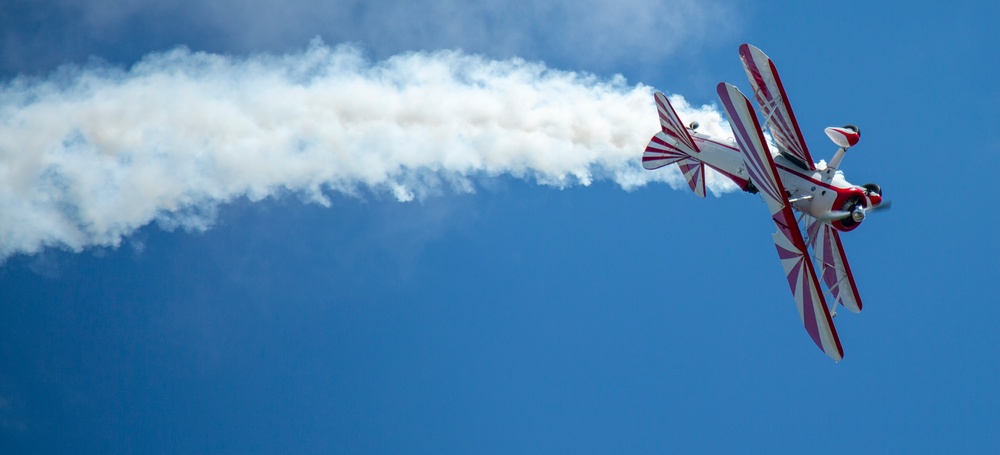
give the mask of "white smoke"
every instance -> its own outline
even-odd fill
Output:
[[[444,191],[473,192],[476,178],[504,174],[561,187],[608,178],[627,190],[656,181],[687,187],[675,167],[651,172],[641,169],[640,158],[648,138],[659,129],[650,87],[628,85],[621,75],[606,80],[593,75],[548,69],[542,64],[516,59],[497,61],[453,51],[405,53],[380,62],[369,62],[354,46],[329,47],[316,40],[303,52],[279,56],[260,55],[243,58],[178,50],[148,56],[126,71],[97,65],[86,68],[65,68],[44,80],[18,79],[0,86],[0,259],[53,246],[79,250],[91,246],[116,246],[135,229],[154,221],[174,228],[207,229],[217,205],[245,196],[252,201],[292,193],[322,204],[329,203],[323,193],[389,193],[402,202]],[[697,120],[705,132],[727,135],[728,129],[715,107],[693,108],[676,95],[670,99],[684,121]],[[709,174],[708,186],[716,195],[736,188],[728,180]]]

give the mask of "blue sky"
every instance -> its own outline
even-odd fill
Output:
[[[683,95],[692,105],[713,104],[718,81],[748,86],[736,52],[740,43],[751,42],[774,58],[814,157],[828,159],[836,149],[821,132],[827,126],[857,123],[863,137],[841,166],[852,183],[878,182],[895,207],[843,237],[866,309],[835,318],[846,357],[836,364],[816,349],[801,326],[769,237],[774,229],[760,198],[735,191],[703,199],[655,180],[626,191],[619,180],[595,170],[592,183],[551,184],[544,171],[441,173],[431,169],[378,181],[346,180],[351,192],[323,186],[320,199],[299,183],[261,195],[243,186],[210,202],[107,228],[122,237],[89,236],[75,250],[65,243],[10,255],[0,267],[0,451],[7,453],[331,453],[995,452],[998,421],[996,304],[993,184],[1000,148],[992,136],[1000,93],[995,84],[996,5],[837,3],[635,1],[543,2],[531,7],[512,7],[503,2],[279,1],[210,3],[69,1],[13,1],[0,6],[0,68],[4,123],[28,111],[36,99],[11,100],[17,86],[69,88],[85,75],[106,74],[112,82],[149,54],[183,46],[240,62],[255,56],[301,55],[317,35],[331,48],[350,41],[374,63],[408,51],[459,49],[488,61],[519,56],[563,72],[586,71],[605,81],[620,73],[628,82]],[[31,148],[6,140],[0,148],[4,167]],[[642,144],[657,130],[654,116],[648,126],[620,125]],[[430,190],[402,203],[392,183]],[[50,226],[26,224],[18,232],[44,231]],[[80,201],[68,219],[85,219]],[[185,152],[165,147],[162,157]]]

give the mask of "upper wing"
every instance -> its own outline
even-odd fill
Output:
[[[813,255],[819,266],[820,275],[834,299],[845,307],[854,312],[860,312],[862,308],[862,302],[852,273],[843,248],[838,231],[829,224],[807,216],[806,229],[809,244],[813,250]]]
[[[797,160],[806,168],[810,170],[815,170],[815,165],[806,145],[782,84],[772,61],[761,51],[757,48],[748,44],[742,44],[739,49],[739,53],[759,106],[779,150]]]
[[[837,362],[843,358],[843,351],[827,307],[805,242],[799,229],[783,186],[755,115],[749,102],[737,88],[721,82],[716,89],[728,115],[730,123],[746,164],[751,180],[765,199],[778,230],[772,237],[805,328],[817,346]]]

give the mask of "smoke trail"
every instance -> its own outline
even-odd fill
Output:
[[[406,53],[381,62],[368,62],[356,47],[329,47],[316,39],[304,52],[286,55],[260,55],[242,58],[178,50],[148,56],[127,70],[98,66],[62,69],[45,80],[16,79],[0,87],[0,259],[54,245],[78,251],[89,246],[116,246],[132,231],[151,222],[191,229],[207,229],[217,205],[244,196],[252,200],[293,193],[326,205],[325,192],[388,192],[402,202],[444,191],[473,192],[476,177],[505,174],[560,187],[608,178],[627,190],[656,181],[683,187],[682,177],[673,169],[652,172],[641,169],[639,158],[648,138],[659,129],[649,86],[629,86],[620,75],[606,80],[592,75],[548,69],[544,65],[516,59],[497,61],[453,51]],[[683,119],[700,121],[705,132],[725,135],[729,130],[714,107],[691,108],[681,97],[671,98]],[[724,179],[709,175],[709,188],[717,194],[736,189]]]

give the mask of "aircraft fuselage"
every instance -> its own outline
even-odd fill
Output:
[[[852,184],[845,179],[843,172],[826,166],[822,162],[817,165],[815,170],[810,170],[771,148],[772,156],[782,184],[794,209],[820,219],[828,217],[831,212],[845,211],[850,212],[856,207],[866,208],[880,203],[880,196],[869,192],[863,187]],[[746,192],[757,192],[750,181],[741,152],[734,142],[722,141],[688,130],[700,151],[695,157],[710,167],[731,180]],[[855,229],[861,222],[848,217],[830,222],[839,231],[849,231]]]

